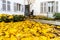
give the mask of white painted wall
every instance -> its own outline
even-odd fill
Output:
[[[35,2],[33,4],[33,8],[32,8],[34,11],[34,15],[39,15],[40,13],[40,0],[35,0]]]
[[[47,16],[47,13],[40,13],[40,2],[44,2],[51,1],[58,1],[58,11],[60,14],[60,0],[36,0],[34,4],[32,5],[34,5],[32,9],[34,9],[34,15],[42,15]],[[49,17],[52,17],[54,15],[52,14],[48,14]]]
[[[0,0],[0,14],[4,13],[5,14],[13,14],[24,15],[24,10],[23,10],[23,12],[21,8],[21,11],[17,12],[14,12],[14,3],[20,3],[18,4],[24,5],[24,4],[24,0],[6,0],[11,2],[11,11],[2,11],[2,2],[1,1],[3,0]],[[23,9],[24,9],[24,6],[23,5]],[[22,8],[22,6],[20,7]]]
[[[23,5],[25,5],[29,4],[27,2],[27,0],[7,0],[11,2],[11,11],[2,11],[1,7],[2,9],[2,5],[1,4],[2,4],[1,0],[0,0],[0,14],[4,13],[5,14],[13,14],[24,15],[25,7],[25,6],[22,8],[24,9],[22,13],[22,11],[18,12],[14,12],[14,7],[13,9],[14,3],[14,2],[17,3],[19,3]],[[58,6],[58,11],[60,14],[60,0],[35,0],[35,1],[32,5],[31,10],[34,10],[34,15],[42,15],[47,16],[47,13],[40,13],[40,2],[53,1],[58,1],[59,5],[58,3],[59,8]],[[49,14],[49,16],[53,16],[53,14]],[[21,5],[21,7],[22,7],[22,6]]]
[[[59,4],[58,5],[58,11],[60,14],[60,0],[58,0]]]

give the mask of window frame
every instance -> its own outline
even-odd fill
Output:
[[[14,3],[14,11],[16,12],[20,12],[21,10],[21,4],[17,3]]]
[[[46,2],[41,2],[40,7],[40,13],[46,13],[47,9],[46,11]]]
[[[11,11],[11,3],[10,1],[8,1],[7,2],[7,7],[7,11]],[[10,3],[8,3],[9,2],[10,2]]]
[[[10,11],[11,9],[11,5],[10,7],[11,2],[6,0],[2,0],[2,11]],[[7,3],[10,2],[9,4]],[[5,2],[4,3],[4,1],[5,1]],[[5,6],[4,7],[4,5],[5,5]]]
[[[6,11],[6,6],[7,8],[6,4],[6,0],[2,0],[2,10],[5,11]],[[4,1],[5,1],[5,2],[4,3]],[[4,5],[5,5],[5,6],[4,7]]]

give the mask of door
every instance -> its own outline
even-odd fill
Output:
[[[49,3],[48,4],[48,13],[53,13],[53,8],[54,6],[52,2],[51,2]]]
[[[25,16],[28,16],[29,14],[29,5],[25,5]]]
[[[48,4],[48,8],[47,17],[52,17],[52,16],[54,12],[54,8],[52,7],[54,7],[53,3],[55,2],[49,2]]]

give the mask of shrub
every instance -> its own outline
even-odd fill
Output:
[[[60,19],[60,13],[55,13],[54,16],[55,19]]]
[[[35,19],[41,19],[46,17],[44,16],[40,16],[42,15],[38,16],[40,15],[36,16],[31,16],[28,18]]]
[[[25,20],[25,16],[21,15],[12,15],[4,14],[0,14],[0,22],[4,21],[5,22],[9,22],[14,21],[12,22],[21,21]]]
[[[13,21],[18,21],[19,20],[18,15],[13,15]]]
[[[13,15],[13,21],[23,21],[25,17],[26,16],[20,15]]]
[[[1,19],[3,21],[7,21],[7,16],[2,16]]]
[[[25,16],[21,15],[19,15],[19,21],[21,21],[25,20]]]
[[[49,20],[54,20],[54,18],[49,18],[45,16],[40,16],[42,15],[38,16],[31,16],[28,18],[34,19],[38,19]]]
[[[54,18],[48,18],[46,17],[41,19],[48,20],[54,20]]]

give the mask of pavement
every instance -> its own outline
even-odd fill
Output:
[[[60,25],[60,21],[58,21],[46,20],[34,19],[30,19],[37,22],[39,22],[49,24],[56,25]]]

